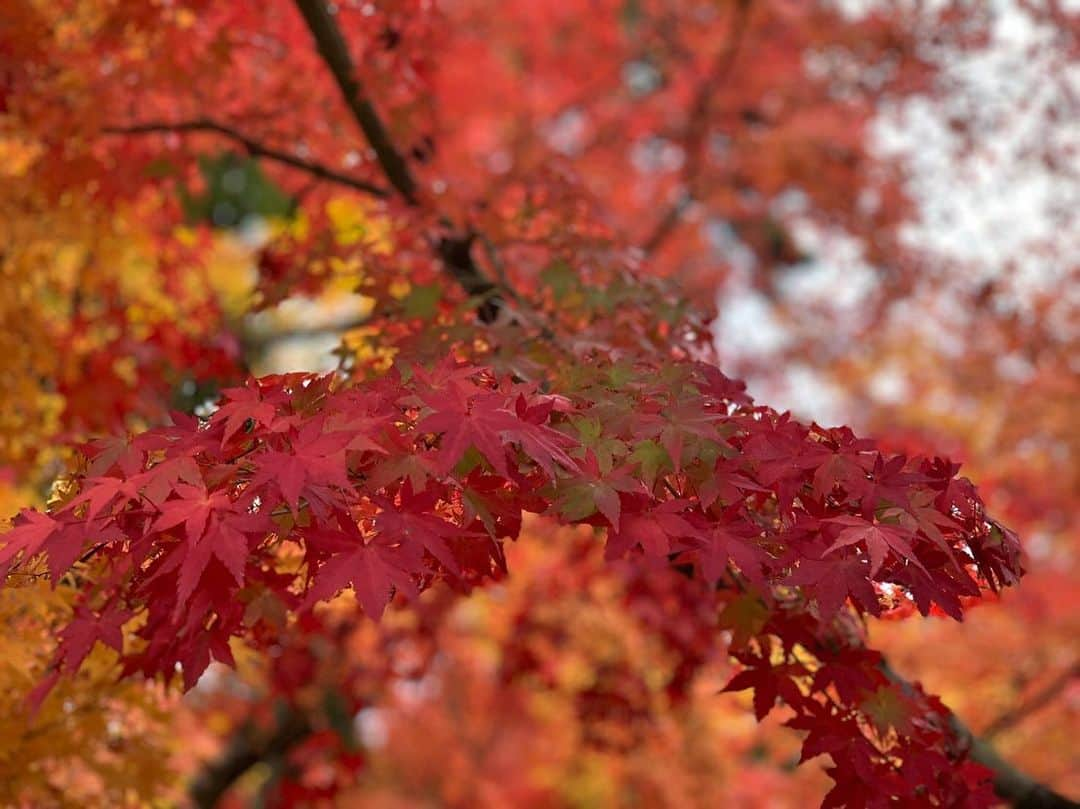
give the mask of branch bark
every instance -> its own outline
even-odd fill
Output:
[[[1046,787],[1004,760],[988,740],[974,736],[964,723],[953,714],[951,721],[952,728],[956,735],[970,744],[971,758],[994,772],[993,782],[995,791],[998,796],[1010,802],[1014,809],[1080,809],[1080,804]]]
[[[968,747],[971,759],[993,771],[993,783],[996,794],[1016,809],[1080,809],[1080,804],[1052,790],[1021,771],[1001,757],[988,739],[978,737],[954,714],[950,715],[950,727],[958,739]],[[914,690],[913,685],[889,666],[888,661],[882,661],[881,668],[886,677],[902,688]]]
[[[176,122],[156,121],[142,122],[124,126],[105,127],[105,133],[117,135],[167,134],[176,133],[194,133],[201,132],[218,134],[239,144],[252,156],[268,159],[304,172],[314,177],[382,198],[390,196],[388,189],[334,170],[322,164],[304,160],[281,150],[266,145],[249,137],[235,129],[208,118],[201,118]]]
[[[206,766],[191,784],[188,793],[192,804],[200,809],[213,809],[228,789],[253,766],[268,759],[280,757],[312,732],[312,728],[306,716],[294,710],[288,710],[283,713],[273,731],[268,736],[260,738],[252,727],[245,727],[234,736],[221,756]]]
[[[344,100],[373,150],[388,180],[408,203],[416,204],[417,184],[405,160],[394,146],[389,134],[373,104],[363,93],[345,40],[337,23],[324,0],[294,0],[314,39],[318,52],[331,72]]]
[[[343,35],[325,0],[294,0],[315,42],[317,50],[330,71],[345,102],[375,154],[385,176],[392,186],[410,206],[419,206],[418,185],[407,163],[394,146],[389,134],[371,100],[364,95]],[[452,232],[435,240],[432,246],[448,272],[469,296],[478,298],[477,315],[482,322],[493,323],[505,305],[498,286],[488,279],[476,264],[471,251],[476,235],[470,232],[456,232]]]

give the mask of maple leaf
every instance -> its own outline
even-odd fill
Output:
[[[216,511],[231,508],[231,503],[226,492],[218,491],[208,493],[204,486],[178,483],[173,491],[180,497],[161,503],[160,513],[151,526],[151,531],[164,532],[184,522],[186,538],[190,544],[195,545],[205,532],[211,514]]]
[[[75,672],[89,654],[91,649],[96,642],[100,642],[118,652],[122,651],[123,643],[122,626],[130,618],[129,614],[119,610],[111,610],[102,615],[95,615],[84,609],[79,609],[72,620],[59,636],[61,641],[58,653],[58,657],[67,672]]]
[[[633,477],[624,469],[616,469],[601,477],[599,473],[599,463],[590,450],[586,455],[581,466],[582,476],[561,478],[556,481],[553,506],[567,521],[581,521],[599,511],[615,531],[619,530],[621,510],[620,492],[631,493],[644,493],[641,481]]]
[[[214,422],[224,422],[220,446],[224,447],[234,435],[242,430],[249,433],[256,427],[271,427],[277,414],[277,408],[273,403],[264,400],[257,384],[251,384],[245,387],[228,389],[221,393],[225,401],[220,405],[214,415]]]
[[[746,382],[728,377],[714,366],[703,362],[696,362],[693,367],[696,374],[700,375],[703,381],[700,385],[701,392],[718,400],[740,406],[748,406],[752,404],[752,400],[746,393]]]
[[[768,563],[769,557],[755,542],[756,537],[747,537],[738,534],[732,529],[720,524],[712,527],[701,539],[701,548],[696,552],[701,563],[703,573],[708,581],[715,583],[725,576],[729,562],[733,562],[740,572],[754,585],[760,587],[765,587],[764,566]]]
[[[925,572],[925,568],[912,549],[910,533],[896,526],[877,523],[869,523],[861,518],[843,516],[828,519],[823,522],[846,526],[838,535],[835,541],[823,554],[826,555],[858,543],[864,543],[870,560],[869,577],[875,577],[882,567],[889,551],[912,563]]]
[[[554,503],[559,512],[566,520],[574,522],[580,521],[599,511],[607,520],[611,526],[617,530],[620,522],[621,506],[617,488],[602,482],[579,479],[559,482]]]
[[[570,470],[577,470],[577,464],[564,450],[572,443],[564,434],[543,425],[530,423],[522,418],[526,411],[525,407],[510,409],[512,400],[501,394],[490,393],[468,396],[446,402],[426,401],[436,411],[425,417],[416,427],[418,432],[441,433],[439,464],[441,473],[449,472],[463,458],[469,447],[475,447],[501,476],[510,477],[505,443],[517,443],[550,477],[555,475],[556,463]]]
[[[627,458],[628,462],[638,465],[641,477],[647,488],[653,490],[657,479],[663,470],[670,469],[675,470],[666,449],[654,440],[646,439],[635,444],[633,450]],[[600,454],[602,472],[605,466],[603,462],[605,456]],[[610,464],[606,467],[610,470]],[[606,456],[610,458],[610,454]]]
[[[759,667],[745,670],[735,675],[724,687],[720,692],[735,692],[752,688],[754,692],[753,697],[753,708],[755,716],[759,721],[763,720],[772,709],[779,694],[779,686],[778,679],[770,667]]]
[[[876,656],[868,654],[866,650],[846,647],[824,658],[819,669],[815,672],[813,680],[815,688],[823,690],[830,685],[834,686],[842,700],[848,703],[856,703],[863,694],[874,689],[881,680],[880,661]]]
[[[323,508],[323,503],[332,503],[338,501],[337,490],[352,490],[346,463],[346,449],[354,439],[348,432],[325,432],[326,420],[319,418],[305,423],[292,439],[290,450],[269,450],[252,457],[251,462],[257,467],[250,484],[255,491],[269,482],[278,491],[295,516],[298,512],[302,494],[314,508]]]
[[[394,454],[374,465],[369,474],[368,480],[371,487],[377,490],[384,488],[396,481],[403,479],[408,482],[414,492],[424,491],[427,487],[429,479],[439,474],[438,466],[434,459],[422,454],[406,453],[408,454]]]
[[[176,585],[177,591],[174,618],[178,618],[201,579],[214,553],[213,543],[204,539],[196,542],[192,547],[184,549],[179,548],[173,552],[179,557],[179,572]]]
[[[243,586],[245,578],[245,569],[249,555],[249,544],[247,536],[229,525],[222,522],[204,538],[203,542],[211,544],[213,554],[225,567],[235,580],[238,586]]]
[[[859,703],[859,710],[867,716],[880,736],[884,737],[891,729],[903,734],[907,733],[911,726],[912,706],[899,692],[895,686],[881,686]]]
[[[853,720],[847,717],[837,715],[824,706],[812,703],[805,712],[785,722],[786,726],[796,730],[808,731],[802,745],[799,762],[801,764],[817,756],[825,754],[833,755],[843,753],[852,743],[852,739],[860,733]]]
[[[813,495],[819,499],[824,499],[838,485],[850,491],[857,491],[863,488],[865,483],[866,473],[861,463],[859,455],[843,448],[827,457],[815,470],[813,476]]]
[[[497,394],[477,395],[459,395],[458,398],[440,402],[429,399],[426,403],[435,411],[419,422],[416,428],[417,432],[441,434],[438,468],[441,474],[446,474],[460,462],[470,447],[475,447],[501,477],[510,477],[506,449],[500,436],[500,431],[518,423],[516,415],[508,409],[506,397]]]
[[[721,499],[726,504],[741,501],[747,493],[771,494],[773,490],[754,481],[742,471],[744,465],[741,460],[734,462],[723,458],[718,459],[712,472],[698,487],[698,496],[703,506],[708,508]]]
[[[366,614],[373,619],[380,618],[390,600],[394,586],[404,584],[407,592],[413,589],[413,584],[403,572],[394,565],[389,563],[377,543],[357,545],[350,551],[334,555],[320,566],[314,578],[315,583],[307,595],[306,605],[328,598],[348,586],[353,588],[356,598]]]
[[[753,707],[756,718],[760,721],[765,718],[775,705],[777,699],[781,698],[790,705],[800,705],[804,700],[793,678],[805,672],[799,664],[786,664],[773,667],[767,660],[755,659],[753,665],[736,674],[723,688],[720,693],[735,692],[752,688],[754,692],[753,697]]]
[[[672,552],[673,541],[681,537],[696,536],[699,532],[680,514],[686,507],[687,501],[670,500],[648,511],[622,511],[620,519],[613,527],[608,536],[606,551],[608,558],[621,558],[634,544],[640,544],[647,555],[666,556]]]
[[[75,509],[85,503],[89,505],[84,516],[87,521],[92,520],[118,497],[133,498],[137,497],[135,487],[131,481],[120,478],[108,477],[90,478],[85,482],[83,491],[67,504],[66,509]]]
[[[47,541],[60,527],[52,516],[30,509],[24,509],[18,516],[15,527],[0,537],[0,573],[5,575],[14,561],[21,556],[26,561],[42,551]]]
[[[731,646],[736,649],[746,646],[750,639],[759,635],[770,619],[771,611],[760,597],[752,593],[745,593],[734,598],[726,604],[719,618],[719,626],[731,631],[733,636]]]
[[[428,493],[413,494],[407,487],[401,493],[400,506],[377,497],[373,502],[383,508],[375,519],[375,527],[387,543],[416,543],[429,553],[454,575],[460,575],[460,568],[452,550],[446,540],[452,538],[462,538],[476,535],[430,513],[422,513],[427,509],[434,509],[436,497]]]
[[[858,606],[874,615],[881,614],[881,605],[877,594],[870,580],[868,563],[857,558],[823,561],[805,558],[799,561],[798,567],[787,576],[784,583],[803,588],[808,596],[816,600],[822,619],[828,619],[836,615],[849,596]]]

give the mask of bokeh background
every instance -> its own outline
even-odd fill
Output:
[[[432,187],[490,231],[517,280],[541,276],[531,242],[567,232],[590,246],[594,227],[623,244],[618,260],[668,278],[718,305],[712,328],[721,368],[746,380],[754,398],[821,424],[849,424],[900,451],[948,453],[978,485],[992,512],[1023,537],[1029,573],[1021,587],[974,608],[962,625],[942,618],[876,623],[870,634],[902,673],[925,684],[1020,768],[1071,796],[1080,796],[1080,589],[1077,584],[1080,519],[1080,70],[1077,2],[877,3],[714,2],[461,3],[341,4],[361,43],[382,42],[363,69],[410,66],[422,77],[388,102],[408,125],[436,122],[438,150],[428,160]],[[400,253],[392,216],[362,195],[306,182],[211,131],[114,136],[110,125],[220,114],[256,127],[298,159],[320,156],[347,173],[365,162],[324,117],[327,89],[294,81],[311,63],[262,53],[252,30],[293,47],[289,17],[269,4],[147,4],[146,18],[118,3],[16,3],[0,14],[0,508],[45,502],[75,440],[159,422],[168,407],[201,413],[221,383],[237,376],[388,361],[368,316],[388,299],[409,317],[438,319],[439,291],[395,277],[374,289],[363,280]],[[722,659],[701,674],[689,703],[672,705],[664,694],[673,663],[642,622],[617,610],[620,585],[570,531],[512,549],[518,576],[455,607],[433,627],[444,661],[435,675],[354,718],[371,763],[352,797],[374,806],[689,806],[804,807],[818,800],[827,782],[816,763],[797,768],[799,742],[776,713],[759,727],[743,694],[717,696],[731,669]],[[152,685],[117,684],[103,649],[80,681],[60,686],[33,720],[19,708],[50,655],[51,629],[71,607],[71,593],[39,586],[0,591],[0,612],[9,628],[0,641],[0,802],[15,806],[141,805],[175,796],[259,689],[216,668],[183,700]],[[495,219],[529,194],[560,214],[519,229]],[[613,692],[627,703],[598,717],[580,713],[581,695]],[[237,96],[210,85],[214,69],[248,91]],[[504,678],[512,654],[543,662]],[[327,234],[323,258],[312,262],[312,232]],[[378,642],[358,631],[357,654]],[[446,29],[425,22],[434,4]],[[560,209],[571,192],[589,203]],[[436,97],[435,114],[415,100]],[[488,193],[488,213],[471,207]]]

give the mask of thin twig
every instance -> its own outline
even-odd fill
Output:
[[[321,164],[305,160],[257,141],[231,127],[207,118],[172,122],[162,121],[150,121],[121,126],[111,126],[104,129],[107,134],[123,135],[164,134],[201,132],[218,134],[240,144],[251,156],[265,158],[302,171],[314,177],[367,193],[380,198],[388,197],[390,192],[385,188],[337,171]]]
[[[686,190],[665,212],[642,245],[642,249],[646,255],[654,253],[677,227],[682,214],[695,198],[693,187],[700,173],[704,135],[707,127],[709,108],[712,97],[729,79],[744,38],[752,0],[736,0],[732,25],[725,46],[717,56],[711,68],[699,84],[692,101],[687,122],[681,139],[686,157],[682,175]]]
[[[982,738],[989,739],[998,735],[1052,702],[1072,681],[1080,676],[1080,662],[1076,662],[1064,671],[1041,690],[1026,700],[1001,714],[987,725],[981,732]]]

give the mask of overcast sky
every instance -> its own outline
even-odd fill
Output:
[[[1059,328],[1076,334],[1080,292],[1074,277],[1080,262],[1080,105],[1080,64],[1066,56],[1061,41],[1064,32],[1036,24],[1011,0],[990,0],[996,14],[991,46],[976,54],[951,54],[944,62],[943,82],[949,91],[941,98],[913,98],[899,107],[882,110],[876,133],[877,148],[885,155],[902,155],[911,172],[910,193],[919,205],[920,219],[904,231],[909,243],[938,256],[952,272],[942,283],[973,284],[1006,274],[1021,299],[1027,290],[1052,289],[1061,299]],[[813,267],[791,274],[784,291],[794,301],[827,296],[837,327],[858,318],[861,299],[873,286],[873,272],[862,262],[858,245],[839,236],[808,231],[800,235],[821,259]],[[763,359],[784,346],[789,336],[770,315],[768,300],[747,285],[721,293],[721,316],[716,325],[718,346],[725,361],[751,356]],[[827,424],[850,420],[840,395],[808,367],[788,366],[784,379],[749,378],[751,392],[763,402]],[[950,118],[968,123],[968,143],[950,125]],[[882,398],[897,393],[883,378]],[[1080,11],[1080,0],[1070,0],[1065,5]],[[1058,165],[1047,164],[1046,155],[1057,155]]]

